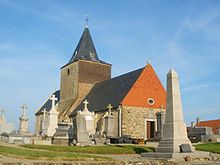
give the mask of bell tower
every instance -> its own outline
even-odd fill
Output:
[[[68,120],[68,116],[74,109],[84,98],[92,88],[94,84],[111,78],[111,65],[99,59],[94,45],[89,30],[88,26],[86,26],[81,37],[79,42],[69,62],[61,68],[60,94],[60,101],[58,109],[59,113],[59,121]]]

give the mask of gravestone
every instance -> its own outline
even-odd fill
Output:
[[[56,128],[56,131],[54,135],[53,136],[52,140],[52,144],[61,145],[70,145],[73,141],[73,123],[69,123],[63,122],[62,123],[58,123],[58,128]]]
[[[55,102],[57,99],[54,94],[53,94],[50,99],[52,102],[52,107],[48,114],[48,125],[47,132],[47,136],[51,136],[49,137],[53,136],[56,130],[57,126],[58,127],[57,123],[58,125],[58,112],[56,110],[55,106]]]
[[[112,108],[113,108],[111,104],[110,104],[107,106],[108,110],[108,114],[105,118],[105,129],[106,137],[111,137],[115,136],[114,131],[115,133],[114,128],[114,116],[112,114]]]
[[[23,104],[21,107],[22,111],[23,112],[21,117],[19,118],[20,120],[20,124],[18,132],[18,134],[25,135],[30,134],[30,132],[28,130],[28,119],[26,115],[27,105]]]
[[[1,114],[0,119],[0,134],[3,133],[10,133],[15,130],[15,127],[13,123],[8,123],[6,120],[5,114],[5,110],[0,110]]]
[[[157,131],[155,133],[155,138],[157,141],[161,140],[161,139],[163,132],[163,125],[165,121],[165,113],[162,109],[161,112],[156,113],[157,123]]]
[[[89,134],[87,130],[86,124],[86,120],[84,115],[81,115],[80,111],[79,113],[78,111],[75,119],[76,121],[76,135],[77,143],[84,144],[90,144],[91,142],[91,140],[89,138]]]
[[[86,125],[87,132],[88,132],[90,136],[94,136],[95,132],[95,127],[94,116],[94,112],[90,112],[88,109],[88,104],[90,103],[86,100],[82,103],[84,103],[84,107],[83,111],[80,112],[81,115],[85,117]]]
[[[43,114],[43,117],[41,125],[42,125],[41,131],[40,135],[43,136],[45,136],[47,133],[48,122],[46,118],[46,112],[47,114],[46,109],[45,107],[43,111],[42,110]]]
[[[180,147],[180,152],[183,153],[188,153],[192,152],[191,147],[189,144],[181,144]]]
[[[92,140],[95,134],[94,117],[94,112],[90,112],[88,109],[88,104],[90,103],[86,100],[82,103],[84,103],[84,107],[83,111],[77,111],[74,117],[73,118],[73,139],[76,140],[79,145],[87,145],[92,144]]]

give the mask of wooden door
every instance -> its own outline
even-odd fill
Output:
[[[147,121],[147,131],[146,129],[147,133],[147,140],[152,140],[154,138],[155,126],[155,122],[153,121]]]

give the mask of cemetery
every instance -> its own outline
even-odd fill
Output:
[[[40,78],[39,82],[30,82],[30,87],[22,84],[16,85],[17,88],[26,87],[29,93],[25,95],[27,104],[22,104],[20,108],[22,112],[16,115],[10,114],[4,109],[0,109],[0,164],[20,164],[24,165],[35,164],[92,165],[98,164],[103,165],[173,165],[220,164],[220,118],[216,110],[219,105],[219,101],[210,111],[210,118],[204,116],[209,113],[206,102],[203,111],[196,106],[199,102],[200,95],[195,103],[191,96],[194,91],[200,92],[209,86],[220,87],[218,81],[201,85],[196,84],[194,78],[197,73],[200,77],[199,83],[217,76],[216,72],[208,78],[201,79],[207,73],[195,67],[193,62],[186,66],[187,61],[201,61],[192,57],[184,60],[185,48],[180,44],[180,40],[186,36],[180,36],[186,31],[190,31],[187,37],[191,36],[191,32],[200,31],[207,35],[210,28],[204,27],[211,20],[219,16],[219,10],[212,10],[217,12],[200,22],[189,21],[188,17],[192,17],[193,13],[182,21],[175,35],[172,29],[166,40],[160,39],[159,34],[155,35],[149,42],[158,45],[162,42],[166,43],[166,49],[157,47],[166,58],[160,55],[154,59],[158,62],[154,67],[150,61],[146,61],[144,65],[140,62],[147,59],[140,59],[135,51],[145,52],[147,50],[151,53],[151,48],[146,41],[137,43],[129,41],[125,48],[132,47],[134,52],[124,51],[125,56],[99,56],[88,25],[88,15],[85,16],[85,25],[80,39],[76,42],[71,56],[65,57],[66,63],[59,61],[59,65],[55,70],[60,73],[55,76],[59,86],[53,90],[49,90],[55,86],[55,80],[50,77],[45,82]],[[110,31],[109,35],[101,33],[97,38],[101,40],[101,44],[116,50],[118,53],[126,40],[130,39],[129,35],[122,39]],[[51,71],[55,54],[60,52],[47,51],[46,47],[41,50],[36,42],[34,49],[39,56],[44,59],[44,64],[39,66],[32,75],[37,75],[40,69]],[[29,12],[39,15],[50,22],[57,21],[55,26],[51,24],[44,29],[49,30],[51,26],[56,29],[65,24],[66,30],[78,25],[69,27],[66,22],[78,22],[74,20],[65,20],[63,16],[67,17],[71,11],[67,11],[60,19],[53,15],[48,16],[30,9],[25,9]],[[54,44],[59,40],[63,41],[69,47],[63,33],[51,33],[48,41]],[[141,27],[136,19],[129,18],[130,26],[120,24],[123,30],[133,31],[134,26]],[[17,50],[23,50],[20,46],[6,45],[0,45],[0,51],[13,47]],[[200,50],[195,43],[201,40],[201,36],[187,41]],[[189,119],[185,112],[195,117],[197,121],[191,121],[191,125],[187,125]],[[8,123],[8,118],[16,117],[18,124]],[[27,81],[32,76],[23,78],[21,74],[11,72],[7,74],[18,75]],[[148,38],[148,35],[142,34],[141,30],[134,35]],[[45,98],[37,90],[48,92]],[[32,64],[26,59],[25,70]],[[116,67],[109,63],[115,57]],[[50,54],[50,61],[46,58],[44,51]],[[15,102],[23,98],[13,91],[17,96]],[[44,88],[40,88],[37,84],[43,82]],[[19,11],[23,11],[25,7],[18,10],[18,6],[12,7]],[[157,29],[159,25],[155,23],[152,29]],[[54,35],[58,38],[53,41],[50,37]],[[219,28],[215,28],[215,33],[219,35]],[[188,104],[186,109],[184,105],[185,98]],[[134,13],[143,11],[135,8]],[[184,91],[180,84],[185,82]],[[190,76],[183,71],[190,70]],[[218,61],[214,57],[207,60]],[[36,99],[26,99],[29,95]],[[208,52],[220,55],[217,51]],[[97,30],[97,24],[91,30]],[[24,49],[26,53],[33,49]],[[131,57],[127,57],[127,52],[131,53]],[[126,60],[132,60],[132,66]],[[37,40],[37,35],[30,34]],[[197,111],[190,111],[192,106]],[[204,120],[200,120],[200,115],[203,115]],[[15,22],[24,22],[27,20],[19,20]],[[13,5],[5,2],[5,6]],[[10,67],[4,72],[10,72]],[[160,72],[154,69],[160,67]],[[59,5],[55,12],[63,5]],[[128,68],[123,69],[122,64]],[[110,45],[110,40],[115,40]],[[211,98],[206,98],[209,103]],[[192,8],[200,6],[196,4]],[[205,66],[202,62],[199,66]],[[167,23],[171,20],[165,19]],[[108,26],[104,25],[102,30]],[[123,70],[128,71],[121,74]],[[117,8],[116,4],[111,5]],[[196,86],[191,86],[194,82]],[[36,88],[34,93],[32,88]]]

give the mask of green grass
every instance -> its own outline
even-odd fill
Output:
[[[34,149],[51,151],[64,152],[72,152],[79,153],[98,154],[139,154],[143,152],[150,152],[154,151],[154,148],[150,147],[133,145],[114,145],[96,146],[87,146],[81,147],[83,146],[55,146],[37,145],[22,145],[22,147],[27,148]]]
[[[220,154],[220,143],[208,143],[204,144],[201,144],[195,145],[195,148],[196,150],[207,151]]]
[[[12,157],[21,158],[32,159],[57,160],[109,160],[109,158],[106,158],[97,156],[82,154],[73,153],[65,152],[44,151],[39,151],[27,149],[24,148],[24,149],[10,147],[2,146],[0,144],[0,155],[8,156]]]

